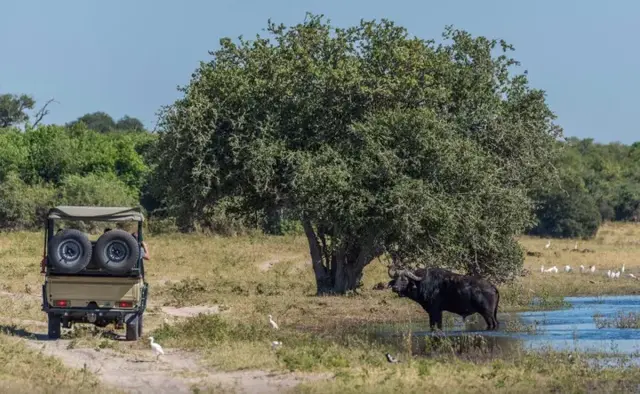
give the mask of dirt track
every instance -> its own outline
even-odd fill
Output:
[[[27,346],[59,359],[70,368],[85,369],[99,377],[104,384],[128,393],[193,393],[196,388],[204,392],[247,393],[282,393],[304,381],[328,378],[330,375],[309,374],[273,373],[257,370],[247,370],[230,372],[216,371],[203,365],[198,355],[194,353],[175,349],[164,349],[165,354],[157,360],[150,347],[125,353],[107,349],[102,349],[75,347],[72,339],[49,340],[46,335],[46,323],[32,320],[13,320],[31,328],[31,330],[14,330],[13,334],[21,339]],[[196,313],[218,313],[218,307],[163,308],[163,313],[168,317],[186,318]],[[123,340],[122,336],[112,340]]]
[[[70,340],[49,341],[48,340],[26,340],[29,345],[37,349],[43,349],[46,354],[57,357],[70,367],[80,369],[84,368],[100,377],[105,384],[131,393],[192,393],[196,387],[204,391],[211,388],[217,392],[222,391],[245,393],[278,393],[299,384],[304,377],[289,374],[283,375],[270,374],[263,371],[218,372],[205,369],[200,364],[196,356],[187,352],[167,350],[166,355],[157,361],[151,352],[145,356],[121,354],[110,350],[78,349],[68,349]]]

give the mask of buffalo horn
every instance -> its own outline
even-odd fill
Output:
[[[423,279],[412,272],[410,270],[406,270],[406,268],[404,271],[403,269],[401,274],[406,276],[411,279],[415,281],[420,281]]]
[[[397,272],[393,264],[388,267],[388,273],[389,277],[394,278],[397,274]]]

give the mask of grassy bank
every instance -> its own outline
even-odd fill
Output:
[[[152,333],[164,347],[193,349],[204,355],[211,365],[224,370],[255,368],[270,370],[329,371],[338,375],[329,383],[312,383],[299,387],[300,392],[388,392],[392,390],[479,391],[548,391],[577,392],[595,389],[600,392],[618,391],[640,382],[636,370],[594,370],[564,353],[533,354],[511,349],[508,354],[492,349],[469,349],[446,345],[427,359],[409,357],[425,352],[426,343],[406,343],[400,334],[407,333],[414,322],[426,323],[426,315],[416,304],[396,297],[388,290],[373,290],[376,284],[388,281],[385,264],[376,260],[365,269],[363,286],[356,295],[341,297],[314,297],[315,287],[306,241],[302,236],[270,237],[259,235],[236,238],[209,237],[198,235],[167,234],[147,237],[152,257],[147,266],[147,280],[151,283],[149,309],[145,318],[146,334]],[[522,236],[521,243],[532,255],[527,255],[525,266],[531,274],[501,288],[500,313],[530,309],[533,300],[537,298],[539,308],[562,307],[562,296],[577,295],[638,294],[640,283],[628,276],[613,280],[605,276],[606,269],[618,269],[624,264],[627,272],[640,273],[640,225],[606,224],[594,240],[579,243],[577,251],[573,251],[575,240],[552,241],[550,249],[545,248],[546,240]],[[0,318],[3,324],[32,325],[31,330],[44,330],[36,323],[46,321],[40,309],[40,284],[39,263],[42,249],[40,232],[0,234],[0,301],[5,301],[5,310]],[[113,343],[97,335],[76,335],[73,346],[108,347],[124,352],[146,349],[147,343]],[[197,306],[217,307],[221,314],[187,319],[173,317],[165,313],[167,307],[180,308]],[[396,323],[397,340],[384,342],[362,328],[375,324]],[[383,355],[390,351],[404,361],[399,364],[389,365]],[[282,329],[274,333],[268,325],[267,314],[272,314]],[[580,274],[578,266],[596,265],[596,273]],[[540,273],[540,265],[558,267],[558,274]],[[276,339],[283,345],[273,350],[270,343]],[[571,273],[561,272],[567,263],[575,270]],[[448,314],[446,320],[449,326],[456,320]],[[529,328],[509,327],[515,331]],[[0,334],[0,340],[12,342]]]

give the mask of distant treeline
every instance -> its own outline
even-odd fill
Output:
[[[562,237],[586,237],[593,236],[603,221],[637,221],[640,215],[640,142],[629,145],[618,143],[600,144],[591,139],[568,138],[555,165],[559,174],[559,184],[549,185],[548,189],[537,191],[534,197],[538,204],[537,213],[539,224],[531,230],[532,234]]]
[[[15,111],[20,108],[20,97],[0,97],[0,150],[0,230],[36,229],[40,226],[47,208],[57,204],[100,205],[142,205],[151,220],[153,231],[173,230],[173,218],[166,217],[162,184],[154,178],[155,154],[157,135],[146,131],[138,119],[126,116],[116,122],[105,112],[91,113],[65,125],[41,125],[30,127],[26,113],[16,117]],[[594,235],[602,221],[636,221],[640,216],[640,143],[626,145],[617,143],[597,144],[591,139],[570,138],[563,144],[563,149],[555,165],[560,176],[558,182],[534,193],[538,222],[529,232],[533,234],[556,237],[588,237]],[[301,229],[294,218],[286,218],[287,210],[280,209],[258,214],[251,221],[226,214],[223,205],[219,210],[210,213],[210,217],[199,223],[201,229],[224,234],[238,233],[251,228],[260,228],[268,233],[280,234]],[[16,107],[6,108],[8,102]],[[16,127],[26,123],[26,127]]]

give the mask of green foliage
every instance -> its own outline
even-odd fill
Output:
[[[594,143],[592,139],[569,138],[562,146],[562,153],[554,163],[563,175],[560,182],[535,189],[535,198],[540,203],[537,212],[539,224],[532,229],[532,233],[547,236],[569,237],[573,236],[586,237],[592,236],[601,222],[610,220],[627,221],[640,219],[640,143],[627,146],[618,143],[602,144]]]
[[[125,115],[124,117],[118,120],[115,124],[115,130],[140,131],[145,131],[144,125],[139,119],[135,118]]]
[[[554,176],[551,166],[560,129],[552,123],[554,116],[545,103],[544,91],[529,88],[526,75],[511,75],[509,70],[518,63],[506,55],[512,48],[504,42],[471,35],[448,27],[444,34],[445,45],[410,37],[405,30],[388,21],[367,22],[345,29],[334,28],[317,16],[308,15],[305,22],[289,28],[269,22],[268,37],[259,36],[253,41],[223,39],[212,60],[201,65],[184,91],[185,96],[164,110],[157,150],[156,185],[163,185],[162,196],[169,211],[186,222],[183,228],[194,228],[221,199],[235,198],[235,213],[260,214],[269,221],[282,208],[303,222],[308,237],[319,290],[343,293],[357,287],[363,267],[391,245],[410,260],[460,268],[500,280],[522,264],[522,253],[513,237],[534,222],[529,192]]]
[[[139,205],[141,192],[149,176],[150,170],[148,157],[144,157],[156,138],[148,133],[129,132],[102,134],[88,129],[81,123],[69,127],[50,125],[26,128],[24,132],[10,128],[0,130],[0,228],[13,229],[33,228],[40,225],[44,213],[51,206],[59,203],[85,205]]]
[[[88,129],[93,130],[100,133],[107,133],[115,128],[115,122],[112,117],[108,114],[99,110],[98,112],[90,113],[84,115],[78,118],[76,121],[69,123],[69,126],[73,126],[79,123],[83,123]]]
[[[538,191],[536,198],[539,204],[537,211],[538,223],[530,232],[531,234],[555,237],[572,238],[580,237],[586,239],[595,236],[601,223],[601,214],[596,202],[583,185],[582,179],[573,174],[565,174],[561,175],[561,182],[557,185],[553,185],[547,190]]]
[[[62,182],[60,186],[61,199],[60,202],[67,205],[93,205],[116,206],[135,206],[138,204],[136,192],[113,174],[90,174],[86,176],[74,175],[67,176]]]
[[[29,120],[29,114],[25,111],[34,109],[35,101],[31,96],[28,95],[0,94],[0,128],[6,128],[12,126],[17,126]]]
[[[17,129],[7,128],[9,129],[0,129],[0,180],[4,179],[9,172],[20,172],[26,168],[29,160],[29,151],[28,146],[21,132]]]
[[[42,184],[28,185],[22,181],[16,172],[8,172],[0,185],[0,229],[18,230],[29,229],[40,226],[44,223],[44,218],[47,211],[55,202],[57,198],[56,191],[51,185]]]
[[[25,131],[24,136],[29,153],[29,159],[27,164],[23,171],[25,179],[28,183],[47,182],[59,183],[66,174],[77,172],[77,157],[78,141],[70,136],[63,127],[51,125],[47,125]]]
[[[85,125],[88,129],[101,133],[106,133],[114,131],[132,131],[136,132],[145,131],[143,123],[138,119],[126,115],[116,122],[109,114],[101,111],[86,114],[78,118],[78,119],[67,124],[67,127],[73,127],[81,124]]]

